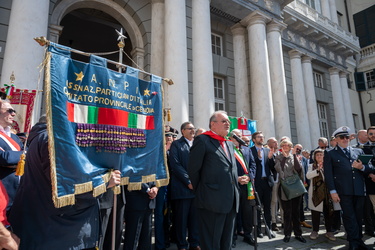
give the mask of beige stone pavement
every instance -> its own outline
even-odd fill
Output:
[[[341,250],[348,249],[348,244],[343,226],[341,226],[341,232],[335,235],[337,239],[336,241],[332,241],[328,240],[325,236],[325,231],[324,227],[321,222],[321,226],[318,239],[314,240],[310,240],[309,236],[312,230],[312,229],[302,227],[303,233],[303,237],[306,239],[307,243],[302,243],[295,239],[293,235],[292,236],[290,242],[286,243],[283,242],[284,235],[282,230],[276,233],[276,238],[270,239],[266,236],[262,238],[258,238],[258,250],[274,249],[281,250]],[[238,236],[236,248],[232,249],[237,250],[254,249],[254,247],[244,242],[242,236]],[[364,235],[363,239],[365,243],[369,249],[375,249],[374,245],[375,237]],[[311,225],[310,212],[305,212],[306,220]],[[168,250],[177,250],[177,246],[172,243]]]

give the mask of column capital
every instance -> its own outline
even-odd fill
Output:
[[[294,59],[298,58],[300,59],[303,54],[299,51],[294,49],[289,51],[288,52],[288,53],[290,57],[290,59]]]
[[[309,56],[305,55],[304,55],[301,57],[302,63],[310,63],[311,65],[312,60],[316,58],[313,58]]]
[[[338,75],[340,71],[338,68],[332,67],[328,69],[331,76],[332,75]]]
[[[342,78],[347,78],[347,73],[343,71],[340,71],[339,73],[339,77]]]
[[[272,20],[271,18],[265,15],[257,10],[255,11],[254,11],[240,21],[241,24],[247,27],[248,27],[255,24],[261,24],[265,25],[267,23],[271,20]]]
[[[245,30],[246,30],[244,26],[239,23],[237,23],[230,28],[233,35],[243,35],[245,34]]]
[[[278,32],[280,32],[286,28],[287,28],[287,24],[284,23],[280,21],[274,19],[273,18],[271,22],[267,24],[267,33],[275,31]]]

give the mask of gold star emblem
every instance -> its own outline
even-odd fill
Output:
[[[150,96],[150,90],[146,89],[145,91],[144,89],[144,96]]]
[[[79,74],[75,73],[77,77],[76,80],[77,81],[81,81],[82,82],[84,76],[82,70]]]

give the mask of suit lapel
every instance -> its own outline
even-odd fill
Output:
[[[211,143],[213,143],[214,144],[217,149],[218,147],[219,152],[230,162],[231,162],[229,158],[227,156],[219,141],[215,139],[211,138],[210,137]],[[225,145],[227,145],[228,153],[231,154],[230,152],[231,152],[227,144]],[[233,154],[233,150],[232,148],[232,152]]]

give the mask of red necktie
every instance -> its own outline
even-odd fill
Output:
[[[221,141],[220,143],[227,157],[229,158],[229,154],[225,145],[225,141]]]

